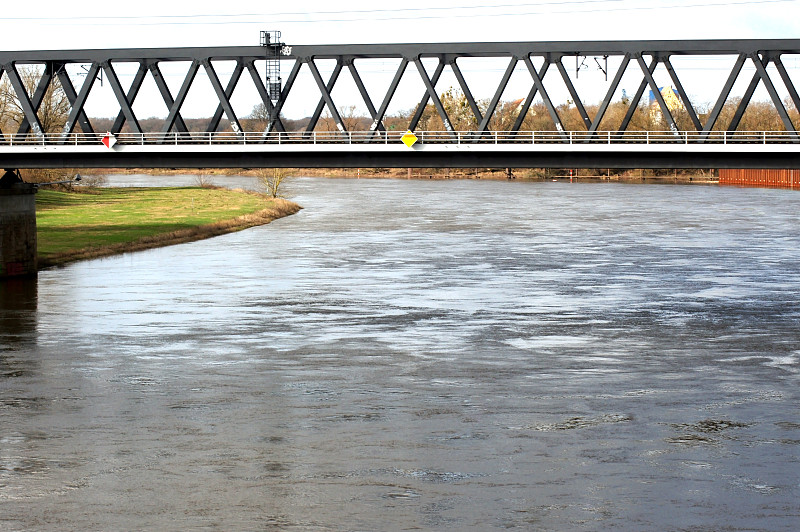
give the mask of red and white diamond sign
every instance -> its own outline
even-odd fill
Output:
[[[102,142],[107,148],[111,149],[115,145],[117,141],[116,137],[109,132],[102,138]]]

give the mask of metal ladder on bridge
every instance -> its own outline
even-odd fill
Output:
[[[266,81],[265,86],[272,102],[278,102],[280,98],[282,87],[282,79],[280,73],[280,56],[283,45],[280,31],[260,31],[260,44],[266,49]],[[274,113],[274,105],[273,110],[270,114],[269,129],[271,132],[278,117]]]

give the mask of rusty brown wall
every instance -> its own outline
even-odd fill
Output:
[[[719,169],[719,183],[727,185],[754,186],[789,188],[800,188],[800,170],[796,169],[767,170],[749,169]]]

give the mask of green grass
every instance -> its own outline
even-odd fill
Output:
[[[228,224],[223,231],[213,227],[250,214],[278,207],[281,215],[290,214],[280,202],[247,192],[212,188],[187,187],[182,188],[98,188],[86,193],[76,193],[47,190],[41,190],[37,195],[38,256],[41,265],[45,266],[91,255],[93,249],[99,256],[127,250],[124,246],[139,243],[137,249],[172,243],[165,235],[190,232],[195,236],[182,241],[201,238],[250,226],[258,223]],[[209,228],[208,234],[204,236],[202,228]],[[160,236],[166,237],[163,243],[158,242]],[[149,244],[141,245],[146,240]]]

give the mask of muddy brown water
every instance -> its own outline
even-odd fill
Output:
[[[797,530],[800,523],[800,194],[790,191],[688,186],[450,181],[301,179],[290,182],[293,199],[306,208],[297,215],[261,227],[200,242],[80,263],[42,272],[37,281],[2,284],[0,316],[0,530],[495,530]],[[124,175],[111,183],[163,184],[165,179]],[[217,183],[251,187],[252,179],[215,177]]]

